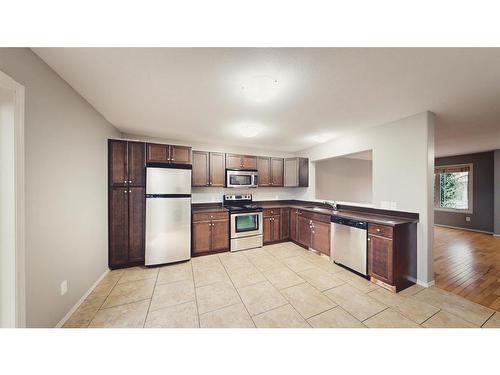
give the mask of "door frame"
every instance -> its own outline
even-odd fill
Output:
[[[14,163],[14,192],[12,198],[15,205],[14,213],[10,212],[5,212],[6,216],[14,223],[14,229],[9,229],[13,236],[14,240],[14,248],[7,248],[7,258],[10,263],[14,263],[16,268],[15,273],[15,278],[8,287],[14,289],[15,299],[13,306],[8,306],[12,311],[15,318],[15,322],[8,322],[8,325],[14,327],[26,327],[25,266],[25,137],[24,127],[25,105],[25,87],[0,70],[0,87],[12,91],[14,98],[14,136],[12,140],[14,148],[13,159],[4,160],[0,160],[0,163]]]

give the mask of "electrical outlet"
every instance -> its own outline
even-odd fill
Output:
[[[68,285],[67,280],[64,280],[60,285],[60,290],[61,296],[66,294],[68,289]]]
[[[470,222],[471,218],[472,217],[466,216],[465,219],[467,222]]]

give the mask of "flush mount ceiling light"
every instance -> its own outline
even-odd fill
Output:
[[[309,138],[312,142],[319,143],[324,143],[334,138],[334,135],[330,133],[320,133],[322,134],[317,134],[309,136]]]
[[[247,138],[251,138],[255,137],[259,134],[264,130],[264,126],[258,123],[250,122],[242,122],[244,123],[239,123],[234,126],[234,133],[239,136],[241,136]]]
[[[252,101],[261,103],[266,102],[274,98],[277,92],[278,86],[278,80],[269,76],[265,75],[256,75],[249,78],[241,87],[242,91],[248,99]]]

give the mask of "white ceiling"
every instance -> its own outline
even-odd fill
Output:
[[[294,48],[34,48],[35,52],[121,132],[186,141],[235,145],[289,151],[298,151],[349,131],[378,125],[428,110],[437,114],[436,154],[445,155],[500,148],[500,49],[442,49]],[[255,75],[265,75],[278,80],[274,97],[264,102],[253,102],[245,94],[241,86]],[[247,123],[258,124],[262,132],[252,138],[244,138],[237,130]]]

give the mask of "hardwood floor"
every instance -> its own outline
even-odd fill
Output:
[[[437,287],[461,296],[467,299],[498,311],[500,311],[500,237],[495,237],[491,235],[461,230],[445,228],[436,226],[434,230],[434,259],[435,281]]]

